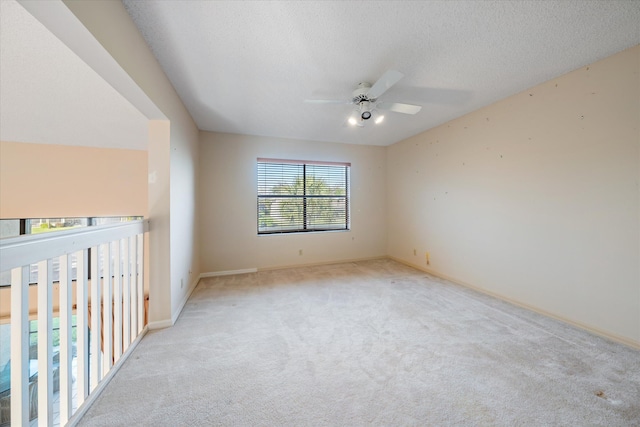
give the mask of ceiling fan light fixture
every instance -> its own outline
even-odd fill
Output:
[[[368,101],[361,101],[359,104],[360,115],[362,119],[362,120],[366,120],[370,119],[372,115],[371,113],[370,102]]]

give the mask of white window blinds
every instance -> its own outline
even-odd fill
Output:
[[[258,234],[343,230],[349,230],[349,181],[350,163],[331,163],[262,159],[258,159],[257,165],[258,189],[257,203],[258,213]]]

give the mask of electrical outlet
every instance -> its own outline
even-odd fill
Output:
[[[301,249],[299,249],[299,255],[302,256],[303,254],[303,250]]]
[[[414,247],[413,251],[413,255],[416,256],[417,255],[417,251]]]
[[[430,256],[429,252],[426,252],[425,259],[426,257],[426,264],[429,265],[430,265]]]

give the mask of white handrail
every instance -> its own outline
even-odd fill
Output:
[[[141,234],[148,230],[148,221],[142,220],[137,220],[124,223],[109,225],[96,226],[46,233],[22,236],[0,240],[0,271],[6,271],[24,265],[59,256],[63,254],[71,254],[79,250],[117,239]]]
[[[143,273],[143,233],[148,230],[148,221],[139,220],[119,224],[90,227],[0,240],[0,272],[11,271],[11,425],[28,426],[36,409],[39,425],[53,425],[53,406],[54,386],[60,393],[59,422],[63,426],[82,405],[118,360],[122,358],[143,329],[144,304]],[[38,341],[37,362],[31,360],[29,328],[29,271],[32,264],[37,264],[37,296]],[[59,283],[60,348],[54,351],[59,360],[54,361],[52,300],[54,292],[52,266],[55,258],[59,259],[60,278]],[[75,311],[77,321],[76,334],[77,364],[73,369],[72,316]],[[75,259],[76,279],[72,278],[71,259]],[[37,368],[37,384],[33,381],[35,365]],[[73,399],[72,387],[76,389],[75,403]],[[37,387],[37,400],[34,392]]]

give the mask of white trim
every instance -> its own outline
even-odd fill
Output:
[[[92,405],[99,397],[113,377],[114,377],[126,361],[131,355],[137,346],[148,331],[148,327],[145,327],[137,337],[131,344],[128,349],[105,376],[94,390],[90,394],[88,398],[84,402],[76,411],[66,425],[68,427],[73,427],[77,425],[82,418],[88,411]]]
[[[389,258],[385,255],[380,256],[368,257],[363,258],[343,259],[339,260],[323,261],[312,263],[304,263],[300,264],[286,265],[266,267],[259,268],[258,272],[259,271],[267,271],[287,269],[296,268],[300,268],[331,265],[335,264],[352,263],[376,260]]]
[[[593,334],[619,343],[635,349],[640,349],[640,342],[624,337],[622,337],[582,323],[568,319],[562,316],[554,314],[542,309],[518,301],[494,292],[470,284],[434,270],[391,256],[387,257],[400,263],[420,270],[432,275],[446,280],[461,286],[468,288],[508,303],[573,326]]]
[[[172,326],[177,321],[193,291],[194,291],[196,287],[199,282],[201,276],[198,276],[198,277],[190,286],[188,290],[179,305],[176,311],[173,313],[172,318]]]
[[[167,328],[173,326],[172,320],[170,319],[166,319],[164,320],[157,321],[151,322],[149,322],[147,326],[149,330],[154,330]]]
[[[248,268],[250,269],[245,269],[233,270],[213,272],[208,272],[200,274],[199,279],[201,278],[221,276],[241,274],[254,273],[258,271],[258,269],[256,268]]]
[[[351,162],[320,161],[302,160],[281,159],[263,158],[257,158],[257,162],[260,163],[285,164],[301,165],[305,164],[310,165],[333,166],[342,166],[351,167]]]
[[[346,259],[323,261],[311,263],[294,264],[245,269],[213,272],[208,272],[200,274],[199,279],[210,277],[224,276],[229,275],[253,273],[260,271],[266,271],[286,269],[328,265],[346,263],[384,259],[389,258],[385,255],[360,258]]]

